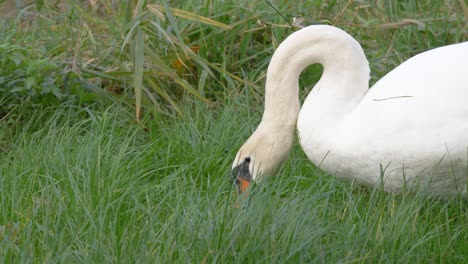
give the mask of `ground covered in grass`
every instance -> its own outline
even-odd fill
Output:
[[[191,114],[174,122],[159,118],[149,121],[147,127],[128,123],[114,106],[107,109],[87,110],[64,106],[48,110],[49,114],[36,114],[9,136],[11,144],[2,146],[0,161],[0,184],[1,262],[116,262],[236,262],[240,263],[355,262],[396,262],[407,263],[430,262],[463,263],[467,259],[468,233],[468,213],[466,201],[457,199],[446,201],[427,197],[423,194],[390,194],[337,179],[317,170],[308,162],[299,148],[294,150],[290,159],[279,175],[254,188],[249,202],[241,202],[241,208],[236,208],[236,195],[227,173],[236,147],[248,133],[244,127],[253,127],[258,114],[242,122],[238,122],[238,115],[247,115],[243,102],[232,102],[223,109],[215,110],[199,103],[188,103]]]
[[[328,175],[311,164],[297,144],[279,174],[252,188],[249,201],[239,200],[228,173],[237,150],[253,131],[261,118],[264,79],[269,58],[281,40],[301,26],[320,23],[336,25],[348,31],[361,42],[370,61],[373,82],[412,55],[431,48],[467,40],[467,8],[463,1],[203,1],[52,1],[44,0],[24,9],[9,21],[0,19],[0,202],[0,263],[216,263],[466,263],[468,259],[468,202],[460,198],[445,200],[429,197],[423,193],[389,194]],[[303,99],[320,75],[321,67],[311,66],[302,74],[300,95]]]

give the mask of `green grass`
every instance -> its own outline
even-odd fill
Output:
[[[151,2],[164,10],[159,15],[146,7],[147,1],[99,1],[98,7],[83,7],[76,1],[69,0],[59,9],[46,0],[39,13],[24,14],[15,20],[0,23],[1,52],[21,49],[22,58],[17,65],[14,56],[0,55],[0,127],[0,263],[36,262],[47,263],[215,263],[370,263],[465,263],[468,259],[468,201],[457,198],[445,200],[428,197],[421,193],[390,194],[336,178],[321,171],[309,162],[297,143],[279,174],[253,188],[249,201],[238,201],[228,173],[236,151],[253,131],[261,119],[264,79],[269,58],[281,40],[294,31],[284,19],[304,18],[303,24],[326,23],[342,27],[361,42],[372,67],[372,83],[410,56],[431,48],[467,40],[466,18],[460,1],[326,1],[271,1],[280,14],[264,1],[181,1]],[[313,65],[301,75],[301,99],[319,77],[320,67]],[[209,18],[233,27],[227,30],[202,18]],[[184,15],[168,7],[191,12]],[[135,111],[141,115],[139,122],[135,121]]]
[[[182,114],[181,98],[187,95],[202,101],[216,100],[228,92],[232,96],[245,89],[253,91],[257,100],[261,101],[266,67],[273,51],[286,36],[299,28],[290,26],[294,18],[301,20],[300,26],[322,23],[338,26],[352,34],[362,45],[371,62],[373,71],[372,82],[409,57],[430,48],[460,42],[468,38],[466,23],[468,12],[462,8],[463,0],[391,1],[296,1],[237,0],[215,1],[206,0],[160,1],[135,0],[131,1],[104,0],[88,7],[93,1],[64,0],[58,5],[56,0],[37,0],[38,13],[32,6],[11,22],[0,22],[0,36],[3,42],[0,50],[18,46],[28,49],[34,56],[23,61],[40,66],[46,63],[54,70],[58,65],[62,70],[41,72],[37,70],[30,73],[13,75],[13,80],[25,78],[33,81],[29,86],[42,87],[44,76],[53,75],[45,80],[61,89],[43,87],[43,91],[60,95],[69,93],[74,94],[75,86],[60,79],[65,75],[78,76],[81,84],[88,91],[103,90],[109,94],[125,98],[128,105],[136,104],[135,111],[138,118],[141,109],[151,107],[166,115]],[[310,83],[319,75],[309,73],[304,75],[305,83]],[[8,72],[13,70],[3,62],[0,70]],[[8,85],[12,80],[0,80],[2,86]],[[32,87],[18,87],[23,91]],[[217,22],[208,22],[207,18]]]
[[[245,127],[254,127],[258,114],[240,122],[238,116],[248,116],[244,101],[229,102],[222,110],[215,110],[199,103],[186,102],[191,114],[174,122],[159,118],[147,122],[148,127],[128,124],[116,110],[82,110],[71,107],[50,110],[51,114],[36,114],[23,126],[16,129],[11,145],[3,147],[0,162],[0,223],[9,226],[0,236],[0,262],[79,262],[90,263],[113,262],[252,262],[261,263],[340,262],[463,263],[467,259],[468,215],[466,200],[439,200],[419,194],[388,194],[334,178],[313,168],[297,145],[289,161],[277,176],[254,188],[250,201],[243,203],[243,209],[236,209],[236,196],[228,173],[236,148],[248,134]]]

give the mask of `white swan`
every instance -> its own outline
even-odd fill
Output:
[[[232,169],[241,190],[248,186],[251,179],[255,181],[272,174],[286,158],[292,145],[296,123],[301,145],[310,160],[319,167],[333,175],[354,180],[373,186],[383,183],[385,191],[398,191],[404,188],[424,187],[431,195],[446,195],[461,194],[466,197],[468,181],[467,161],[468,149],[468,42],[437,48],[412,57],[389,73],[369,89],[369,69],[368,62],[360,45],[355,39],[342,30],[331,26],[317,25],[304,28],[290,35],[276,50],[269,65],[266,78],[265,109],[261,123],[237,154]],[[323,75],[308,96],[300,109],[298,94],[298,78],[303,69],[314,63],[323,64]]]

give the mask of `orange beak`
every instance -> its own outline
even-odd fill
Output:
[[[237,177],[236,180],[236,182],[238,194],[239,195],[235,206],[237,209],[241,208],[241,204],[243,204],[248,200],[249,196],[249,192],[247,191],[246,191],[250,185],[250,182],[241,177]]]
[[[242,193],[250,186],[250,182],[241,177],[237,177],[237,182],[238,188],[240,192],[241,193]]]
[[[246,159],[246,161],[241,163],[235,167],[231,170],[231,176],[234,181],[238,196],[238,198],[236,204],[236,208],[240,208],[241,204],[245,204],[245,202],[247,202],[249,198],[249,191],[248,189],[251,183],[252,178],[250,173],[249,168],[250,159]]]

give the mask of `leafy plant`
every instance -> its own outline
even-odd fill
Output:
[[[137,121],[145,109],[154,109],[167,115],[182,114],[181,100],[186,96],[205,102],[214,102],[227,96],[237,96],[241,93],[249,93],[259,104],[262,100],[263,83],[269,59],[274,50],[287,35],[301,27],[321,23],[336,25],[351,33],[363,46],[370,60],[373,71],[372,81],[412,55],[433,47],[466,40],[466,4],[462,1],[290,1],[245,0],[207,1],[190,0],[182,1],[158,1],[142,0],[122,1],[108,0],[100,1],[68,0],[64,1],[45,0],[35,3],[40,15],[32,18],[25,15],[16,19],[10,39],[17,39],[19,46],[42,51],[47,61],[72,71],[81,81],[86,80],[86,85],[102,92],[115,95],[135,111]],[[308,71],[300,81],[307,85],[318,78],[319,71]],[[61,86],[55,86],[50,91],[64,93]],[[35,77],[32,82],[41,82],[41,78]]]
[[[3,44],[0,47],[0,99],[4,100],[8,99],[12,102],[21,101],[37,97],[46,97],[50,96],[59,100],[63,100],[67,97],[73,95],[81,95],[79,92],[81,84],[77,75],[70,72],[59,65],[39,56],[37,51],[28,49],[17,45]],[[81,99],[86,99],[84,94]]]

